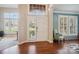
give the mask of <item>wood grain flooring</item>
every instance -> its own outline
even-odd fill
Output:
[[[71,41],[64,41],[63,43],[53,42],[55,43],[50,43],[46,41],[34,42],[25,43],[23,44],[14,46],[1,51],[0,52],[2,54],[58,54],[58,52],[59,50],[64,48],[64,45],[68,44],[73,43],[79,44],[79,41],[78,40],[75,40]]]

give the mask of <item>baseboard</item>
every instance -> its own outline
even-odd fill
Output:
[[[23,41],[19,43],[18,41],[18,45],[20,45],[27,42],[28,41]]]
[[[48,40],[49,43],[53,43],[53,39],[52,41],[50,40]]]
[[[53,39],[52,41],[50,40],[39,40],[35,41],[24,41],[17,44],[20,45],[27,42],[35,42],[44,41],[48,41],[49,43],[53,43]]]

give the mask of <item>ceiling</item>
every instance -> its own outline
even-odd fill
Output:
[[[79,4],[54,4],[54,11],[70,11],[75,12],[79,12]],[[18,4],[0,4],[0,7],[6,7],[13,8],[17,8],[18,6]]]
[[[79,4],[54,4],[54,11],[68,11],[75,12],[79,12]]]

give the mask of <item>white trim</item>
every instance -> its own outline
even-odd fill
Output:
[[[52,41],[48,41],[49,43],[53,43],[53,39]]]
[[[60,13],[71,14],[79,14],[79,12],[67,11],[54,11],[54,13]]]
[[[19,43],[18,41],[18,45],[20,45],[24,43],[30,42],[34,42],[45,41],[50,42],[48,43],[53,43],[53,39],[52,41],[50,40],[38,40],[34,41],[24,41]]]
[[[40,39],[42,40],[28,40],[25,42],[34,42],[45,41],[51,42],[51,40],[46,40]],[[53,41],[53,40],[52,39],[52,41]]]
[[[26,41],[20,42],[18,40],[18,45],[20,45],[26,43]]]

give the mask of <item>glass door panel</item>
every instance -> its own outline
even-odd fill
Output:
[[[64,35],[67,35],[68,33],[68,17],[66,16],[64,16],[63,21],[64,21],[63,24],[64,22],[63,27]]]
[[[69,23],[70,21],[69,26],[70,30],[70,34],[76,34],[77,32],[77,17],[75,16],[69,16]]]
[[[62,33],[63,33],[63,17],[61,15],[59,18],[59,32]]]
[[[29,36],[27,36],[30,42],[31,41],[35,41],[37,36],[36,33],[37,35],[36,29],[37,25],[36,27],[36,18],[33,16],[29,16],[28,19],[30,20],[27,20],[27,24],[28,22],[27,27],[27,35]]]

